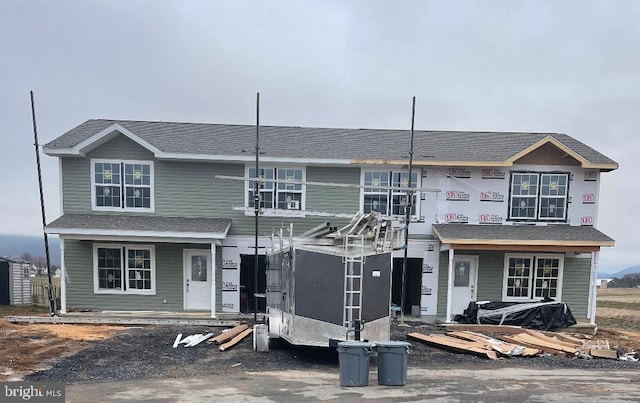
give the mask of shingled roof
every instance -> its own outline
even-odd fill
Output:
[[[256,126],[240,125],[110,120],[89,120],[45,145],[45,152],[50,155],[62,155],[67,151],[77,151],[80,146],[89,142],[90,138],[106,131],[120,127],[133,134],[138,140],[154,148],[157,157],[171,158],[176,156],[197,158],[207,156],[232,156],[240,160],[254,158]],[[262,126],[260,130],[261,155],[266,159],[273,158],[343,160],[347,163],[358,163],[408,160],[410,134],[409,130],[319,128],[275,126]],[[427,165],[441,162],[465,164],[472,163],[497,163],[506,162],[523,152],[532,149],[549,141],[581,159],[583,163],[604,169],[616,169],[618,163],[566,134],[551,133],[442,131],[415,131],[414,150],[414,161],[418,164]]]
[[[46,226],[46,232],[55,234],[76,235],[111,235],[124,236],[128,235],[162,237],[183,238],[224,239],[232,223],[230,219],[200,217],[196,218],[152,216],[118,215],[106,214],[65,214]]]
[[[591,246],[595,247],[606,246],[614,246],[614,240],[593,227],[588,226],[550,225],[545,226],[529,225],[482,225],[460,224],[434,224],[433,228],[436,235],[443,244],[484,245],[488,244],[499,245],[550,246],[554,245],[567,246]]]

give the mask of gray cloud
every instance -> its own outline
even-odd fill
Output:
[[[35,90],[41,141],[45,143],[88,118],[106,118],[241,123],[254,123],[255,91],[261,91],[263,124],[353,127],[409,128],[411,96],[418,97],[416,123],[420,129],[509,130],[566,132],[620,162],[621,169],[604,175],[598,227],[617,240],[617,247],[602,250],[601,267],[613,270],[640,263],[640,237],[632,224],[640,222],[636,184],[640,97],[640,3],[633,1],[413,1],[397,2],[367,1],[279,1],[271,2],[141,1],[119,2],[98,1],[34,2],[11,0],[0,3],[0,49],[4,57],[0,67],[0,133],[2,189],[17,196],[0,198],[1,233],[39,234],[40,226],[28,93]],[[56,159],[43,157],[49,216],[53,219],[59,212],[58,169]]]

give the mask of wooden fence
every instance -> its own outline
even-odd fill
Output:
[[[39,306],[49,307],[49,293],[48,295],[49,284],[47,276],[38,276],[31,278],[31,293],[32,303]],[[52,288],[56,301],[56,306],[58,310],[60,307],[60,277],[52,277]]]

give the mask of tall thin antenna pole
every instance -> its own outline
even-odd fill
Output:
[[[258,91],[256,101],[256,145],[255,149],[256,159],[256,179],[254,182],[254,201],[255,223],[255,244],[254,267],[254,293],[253,297],[254,305],[254,321],[257,321],[258,299],[257,301],[258,287],[258,271],[259,267],[258,260],[259,255],[258,250],[259,217],[260,209],[260,192],[261,182],[259,179],[260,175],[259,168],[259,156],[260,152],[259,139],[260,127],[259,118],[260,96]]]
[[[53,292],[50,259],[48,236],[45,229],[46,225],[46,220],[44,198],[39,151],[39,147],[37,131],[34,97],[33,91],[30,91],[30,95],[33,127],[34,135],[34,143],[36,159],[39,190],[41,208],[42,224],[44,239],[47,269],[49,287],[48,288],[48,296],[50,304],[50,316],[56,316],[56,301]]]
[[[411,189],[412,168],[413,160],[414,131],[415,109],[416,98],[414,95],[412,102],[411,131],[409,161],[409,176],[408,180],[409,188],[405,205],[405,233],[404,254],[402,272],[401,306],[401,323],[404,324],[404,307],[406,288],[406,275],[408,260],[408,250],[409,228],[413,203],[413,192]]]

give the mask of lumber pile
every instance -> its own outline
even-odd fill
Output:
[[[576,357],[587,359],[596,358],[630,360],[637,360],[635,353],[619,354],[617,350],[611,348],[606,340],[600,340],[582,339],[565,333],[547,332],[521,328],[516,326],[481,325],[458,326],[444,334],[430,334],[412,333],[408,334],[408,338],[436,347],[460,353],[474,354],[491,359],[497,359],[501,357],[531,357],[543,354],[551,354],[559,356]]]
[[[252,329],[246,324],[242,324],[222,332],[220,335],[213,337],[213,333],[201,334],[195,334],[182,338],[182,334],[178,334],[174,342],[172,347],[175,348],[182,344],[186,347],[193,347],[201,343],[206,340],[211,344],[219,345],[219,350],[224,351],[235,345],[247,336],[252,333]]]

